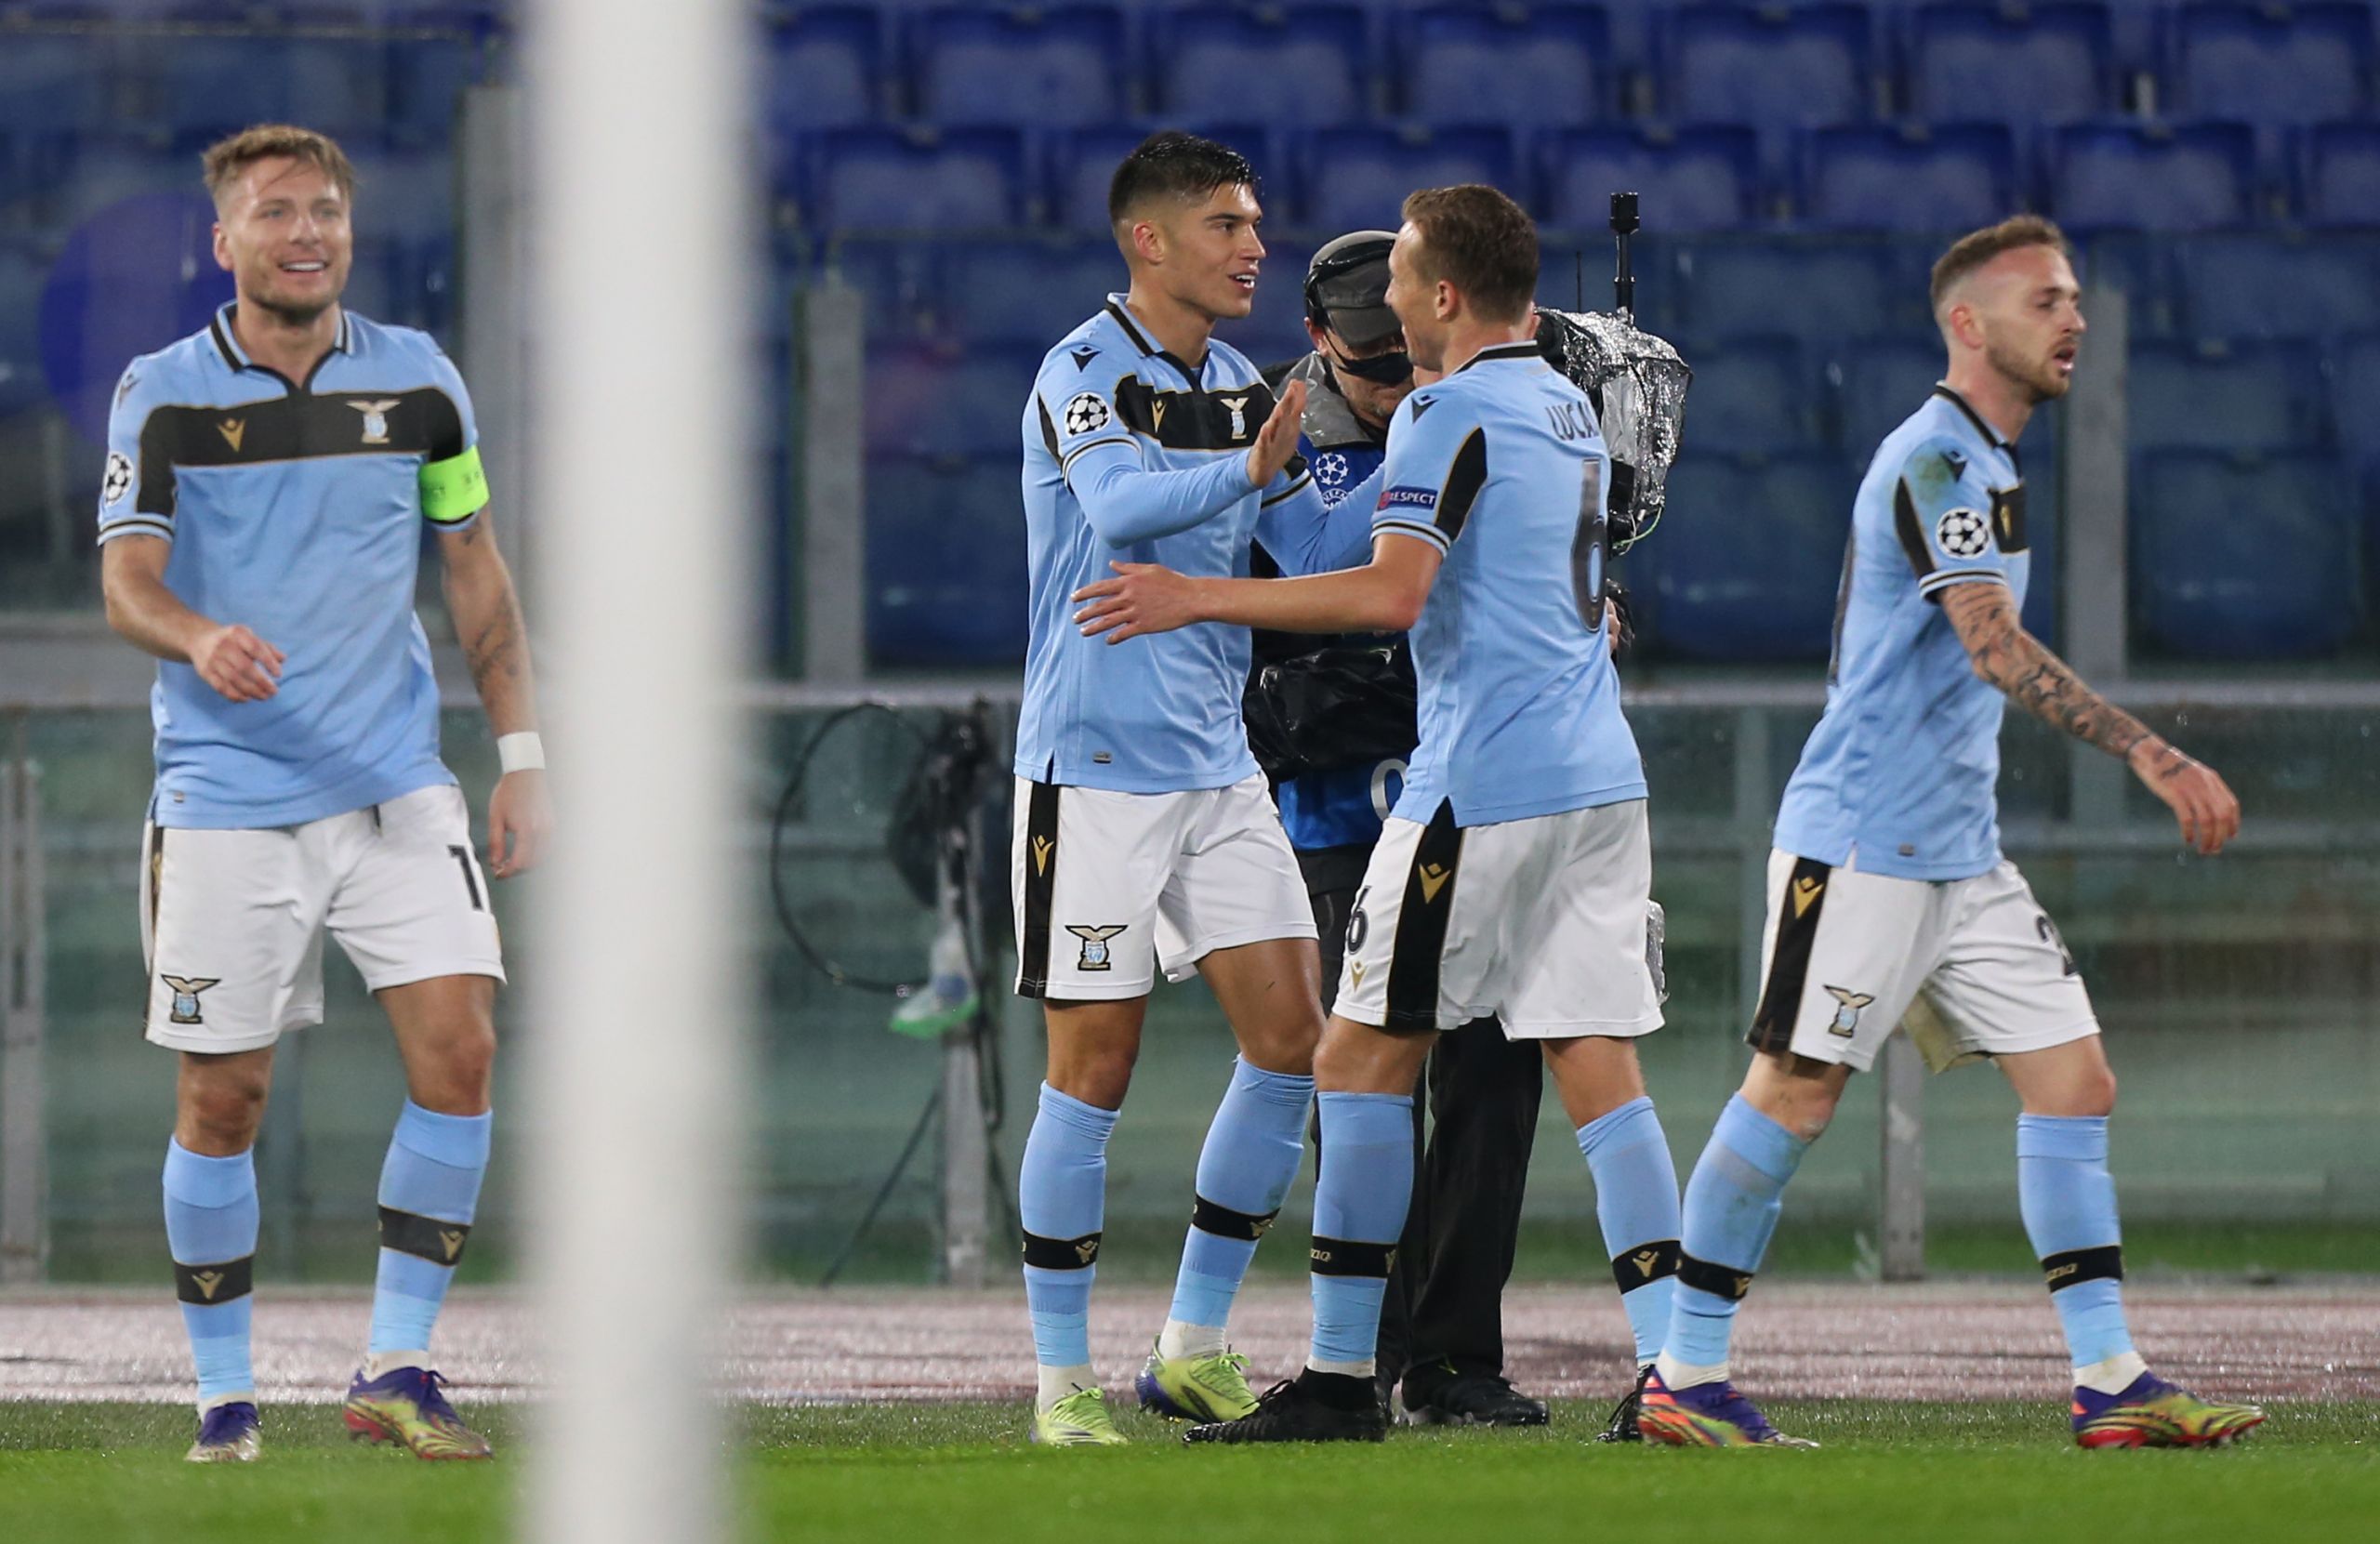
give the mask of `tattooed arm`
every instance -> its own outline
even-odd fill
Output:
[[[445,600],[479,695],[496,735],[536,731],[534,678],[522,612],[509,571],[492,534],[489,512],[483,510],[468,527],[440,534]],[[542,770],[522,770],[501,776],[489,805],[489,868],[501,878],[533,867],[552,824]]]
[[[1975,672],[2031,714],[2075,737],[2123,759],[2137,777],[2175,812],[2185,841],[2205,854],[2215,854],[2240,828],[2238,799],[2215,772],[2149,730],[2139,720],[2095,693],[2065,663],[2021,627],[2007,586],[1995,581],[1952,584],[1938,594],[1944,611],[1970,657]]]

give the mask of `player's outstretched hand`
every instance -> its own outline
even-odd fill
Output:
[[[1248,475],[1252,486],[1262,489],[1282,471],[1297,449],[1307,390],[1304,381],[1292,379],[1286,384],[1274,410],[1260,429],[1247,457]]]
[[[2175,812],[2184,841],[2203,855],[2214,856],[2240,831],[2241,814],[2238,798],[2213,769],[2187,755],[2176,746],[2153,737],[2135,746],[2126,759],[2137,777]]]
[[[190,653],[190,662],[205,682],[231,702],[245,702],[268,700],[277,693],[279,678],[285,662],[285,654],[242,625],[218,625],[204,635]]]
[[[1196,610],[1197,582],[1162,565],[1121,562],[1111,563],[1119,577],[1096,582],[1074,592],[1070,599],[1083,605],[1073,616],[1086,637],[1104,634],[1110,645],[1136,636],[1170,631],[1205,619]]]
[[[491,796],[488,817],[488,868],[496,878],[507,878],[528,871],[540,860],[554,823],[543,769],[523,769],[502,775]]]

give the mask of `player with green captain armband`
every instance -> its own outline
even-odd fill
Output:
[[[494,991],[504,976],[488,882],[529,868],[550,826],[526,638],[514,586],[487,524],[488,492],[469,400],[457,371],[428,335],[357,317],[338,304],[351,255],[352,168],[335,142],[303,128],[266,125],[231,137],[205,152],[217,261],[234,277],[235,297],[198,332],[130,364],[115,394],[98,514],[107,613],[113,629],[160,661],[152,700],[157,774],[145,835],[140,919],[148,971],[146,1038],[179,1052],[175,1129],[164,1169],[165,1230],[198,1380],[200,1428],[192,1461],[253,1460],[262,1439],[248,1331],[258,1209],[252,1150],[281,1035],[322,1022],[321,931],[329,929],[390,1017],[408,1084],[377,1191],[380,1249],[368,1345],[343,1409],[350,1432],[431,1458],[484,1458],[490,1449],[448,1404],[429,1357],[430,1335],[469,1234],[489,1150]],[[486,867],[476,855],[464,795],[440,757],[438,689],[414,601],[425,525],[436,532],[447,604],[497,742],[503,773],[488,804]]]

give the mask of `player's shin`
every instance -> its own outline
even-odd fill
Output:
[[[469,1235],[490,1153],[493,1112],[465,1116],[432,1112],[408,1100],[403,1106],[385,1159],[378,1190],[380,1243],[364,1379],[375,1379],[399,1366],[427,1367],[430,1335]]]
[[[252,1151],[223,1157],[199,1155],[170,1140],[163,1175],[165,1224],[177,1287],[196,1370],[200,1413],[223,1404],[256,1401],[250,1343],[252,1270],[258,1232],[259,1209]]]
[[[1593,1178],[1599,1223],[1634,1340],[1637,1366],[1655,1360],[1670,1327],[1681,1245],[1681,1209],[1678,1186],[1666,1138],[1650,1099],[1640,1096],[1578,1129],[1577,1138]]]
[[[1811,1144],[1757,1110],[1739,1093],[1727,1103],[1686,1187],[1683,1209],[1683,1250],[1672,1321],[1658,1365],[1664,1386],[1673,1390],[1726,1379],[1734,1317],[1765,1255],[1781,1213],[1781,1194]]]
[[[1019,1214],[1023,1234],[1024,1272],[1038,1372],[1038,1406],[1046,1410],[1071,1392],[1096,1387],[1088,1343],[1088,1309],[1103,1228],[1107,1145],[1117,1114],[1067,1096],[1044,1083],[1019,1170]]]
[[[2042,1264],[2069,1348],[2076,1385],[2106,1393],[2121,1392],[2147,1369],[2130,1337],[2121,1299],[2122,1254],[2114,1184],[2108,1168],[2109,1124],[2106,1116],[2058,1116],[2027,1114],[2018,1117],[2017,1144],[2020,1209],[2028,1235]]]
[[[1237,1060],[1230,1084],[1207,1134],[1197,1170],[1195,1204],[1169,1317],[1157,1345],[1160,1357],[1176,1358],[1210,1355],[1223,1351],[1228,1313],[1260,1238],[1270,1226],[1295,1178],[1314,1089],[1313,1077],[1268,1072]]]
[[[1306,1374],[1300,1379],[1328,1402],[1349,1404],[1376,1399],[1372,1379],[1382,1303],[1410,1200],[1413,1176],[1412,1098],[1408,1095],[1326,1091],[1317,1096],[1321,1141],[1315,1209],[1315,1235],[1311,1253],[1313,1335]]]

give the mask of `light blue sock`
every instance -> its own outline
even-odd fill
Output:
[[[378,1189],[380,1240],[368,1350],[374,1355],[396,1352],[424,1352],[469,1232],[489,1158],[493,1111],[467,1116],[432,1112],[406,1100],[385,1158]]]
[[[1734,1319],[1742,1296],[1762,1261],[1781,1213],[1781,1193],[1811,1144],[1753,1108],[1739,1093],[1728,1101],[1686,1187],[1683,1209],[1683,1255],[1672,1321],[1663,1349],[1664,1358],[1687,1366],[1724,1366],[1727,1359]]]
[[[1577,1129],[1577,1139],[1593,1174],[1599,1223],[1633,1337],[1637,1366],[1650,1363],[1659,1353],[1671,1321],[1681,1234],[1680,1197],[1673,1159],[1651,1100],[1642,1096]]]
[[[1193,1221],[1186,1239],[1169,1317],[1182,1325],[1210,1327],[1219,1339],[1260,1236],[1270,1225],[1292,1184],[1302,1155],[1304,1132],[1314,1094],[1313,1077],[1268,1072],[1250,1065],[1236,1060],[1232,1079],[1207,1134],[1197,1168]]]
[[[258,1234],[259,1209],[252,1151],[223,1157],[196,1155],[170,1139],[163,1173],[165,1220],[177,1285],[198,1380],[198,1401],[202,1408],[228,1394],[253,1394],[255,1387],[250,1351],[252,1272]]]
[[[1368,1376],[1372,1370],[1384,1290],[1411,1199],[1413,1178],[1413,1098],[1404,1095],[1325,1091],[1319,1095],[1320,1140],[1312,1256],[1313,1335],[1309,1365],[1321,1371]]]
[[[1025,1276],[1038,1363],[1045,1367],[1073,1368],[1089,1365],[1088,1308],[1103,1225],[1107,1146],[1117,1115],[1072,1098],[1044,1084],[1019,1169],[1020,1221],[1024,1234]]]
[[[2042,1262],[2075,1367],[2086,1367],[2134,1351],[2121,1299],[2121,1234],[2113,1180],[2108,1168],[2108,1117],[2066,1117],[2024,1114],[2017,1120],[2019,1207],[2032,1247]]]

